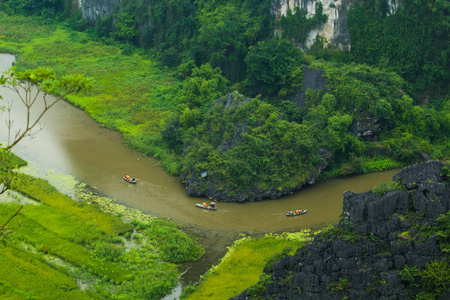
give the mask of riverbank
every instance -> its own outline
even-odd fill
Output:
[[[15,64],[19,70],[33,69],[44,66],[53,70],[59,75],[74,73],[79,73],[93,78],[95,87],[91,93],[72,95],[66,99],[71,103],[85,111],[89,116],[107,128],[116,130],[121,133],[127,145],[146,155],[157,158],[164,169],[170,174],[178,173],[179,166],[179,159],[166,147],[162,145],[160,129],[161,123],[178,105],[177,99],[181,97],[181,81],[168,69],[159,67],[155,59],[147,53],[140,54],[138,50],[132,55],[123,55],[119,43],[107,45],[94,39],[85,33],[77,32],[56,24],[46,24],[42,19],[18,16],[8,16],[1,12],[0,27],[4,37],[0,45],[0,51],[14,54],[18,57]]]
[[[119,43],[104,44],[85,33],[76,32],[54,24],[47,24],[39,18],[29,18],[18,16],[10,17],[4,14],[0,23],[5,36],[0,46],[2,51],[18,54],[17,67],[21,70],[38,67],[43,65],[54,70],[61,75],[71,73],[81,73],[94,78],[95,90],[88,94],[71,95],[67,100],[84,111],[103,126],[120,132],[127,146],[158,160],[158,164],[170,175],[179,174],[183,159],[177,151],[176,147],[171,147],[161,134],[164,130],[169,134],[170,123],[174,114],[180,114],[186,107],[185,99],[189,89],[185,85],[185,80],[177,76],[177,70],[161,67],[151,53],[142,49],[122,52],[123,45]],[[333,163],[332,167],[317,175],[318,179],[332,178],[357,173],[364,173],[388,170],[405,166],[406,164],[388,157],[389,149],[396,149],[393,140],[385,145],[378,143],[369,143],[365,146],[358,145],[361,156],[366,148],[369,157],[358,157]],[[445,148],[435,149],[423,141],[421,145],[439,156],[445,154]],[[282,168],[293,169],[286,166],[277,166]],[[172,128],[176,136],[177,130]],[[379,152],[381,156],[373,154]]]
[[[18,174],[20,179],[11,189],[22,196],[17,198],[12,194],[4,196],[13,200],[0,204],[0,215],[2,220],[7,219],[23,204],[24,209],[7,225],[19,229],[7,237],[6,244],[1,246],[0,295],[20,298],[24,296],[51,299],[74,297],[78,299],[88,299],[121,297],[130,298],[159,298],[168,293],[177,285],[180,274],[177,264],[187,261],[197,260],[204,254],[204,250],[193,237],[179,230],[178,225],[168,220],[144,215],[140,212],[129,208],[122,208],[110,201],[108,206],[96,205],[89,204],[107,201],[80,189],[77,193],[79,201],[74,200],[58,191],[46,181],[24,174]],[[22,198],[29,199],[25,203]]]
[[[242,237],[237,240],[229,247],[227,252],[218,263],[208,270],[197,284],[186,286],[181,299],[228,299],[238,294],[242,291],[257,283],[260,276],[265,268],[270,267],[272,263],[285,255],[293,255],[299,247],[312,240],[309,228],[295,233],[267,234],[259,238],[254,238],[250,236]]]

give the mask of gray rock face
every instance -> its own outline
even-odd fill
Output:
[[[395,181],[399,180],[406,185],[407,189],[411,189],[416,188],[418,184],[423,184],[429,182],[436,182],[440,181],[440,168],[443,164],[439,161],[433,161],[426,164],[420,164],[420,169],[415,165],[410,166],[404,169],[393,177],[394,182]]]
[[[326,82],[325,71],[317,69],[311,69],[304,65],[304,77],[302,85],[302,89],[298,91],[299,92],[288,99],[293,102],[298,106],[304,106],[306,99],[306,91],[309,89],[316,91],[322,90],[326,93]]]
[[[98,16],[102,19],[107,17],[115,12],[119,9],[119,5],[121,2],[121,0],[74,0],[72,4],[81,10],[83,18],[89,21],[94,23]]]
[[[317,35],[324,37],[330,44],[344,50],[350,49],[351,43],[347,25],[347,15],[349,10],[358,0],[273,0],[271,11],[266,12],[275,14],[278,18],[286,14],[288,9],[294,11],[295,7],[299,7],[307,12],[307,17],[312,17],[315,13],[315,7],[317,3],[322,3],[324,14],[328,15],[328,19],[327,23],[320,27],[312,30],[309,33],[306,44],[307,49],[312,45]],[[73,0],[72,5],[80,9],[82,13],[82,17],[94,23],[97,17],[104,18],[120,10],[121,0]],[[389,0],[387,4],[389,8],[389,14],[394,14],[401,5],[401,0]]]
[[[341,299],[347,297],[351,299],[410,299],[410,295],[398,272],[406,266],[415,266],[422,271],[430,261],[448,258],[448,254],[441,252],[439,242],[435,234],[425,238],[412,239],[422,225],[434,225],[439,214],[446,213],[450,210],[450,189],[441,179],[439,175],[442,164],[437,161],[408,166],[393,177],[405,185],[405,190],[397,190],[381,196],[370,191],[358,194],[349,191],[345,192],[343,209],[344,217],[331,234],[322,233],[309,245],[298,249],[294,257],[286,257],[273,264],[272,283],[266,286],[264,299]],[[246,292],[231,299],[239,300],[248,299]]]
[[[377,140],[378,138],[378,134],[381,130],[381,125],[376,118],[366,113],[362,113],[359,120],[353,124],[353,133],[359,138],[366,140]]]

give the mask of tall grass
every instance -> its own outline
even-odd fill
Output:
[[[78,218],[82,222],[94,226],[99,230],[108,234],[122,234],[133,229],[131,224],[123,223],[121,219],[107,214],[101,214],[98,207],[84,204],[83,202],[79,202],[73,201],[69,196],[59,193],[56,188],[50,185],[47,180],[40,179],[24,174],[20,174],[20,179],[17,185],[13,186],[13,189],[17,190],[24,194],[30,198],[38,200],[47,205],[65,212],[65,214]]]
[[[205,251],[193,237],[179,230],[176,224],[168,220],[160,220],[150,216],[143,216],[132,210],[119,209],[117,204],[112,200],[86,193],[79,202],[59,192],[45,180],[35,178],[29,175],[19,174],[19,180],[11,187],[17,192],[34,200],[38,205],[26,204],[19,214],[7,225],[13,228],[19,227],[15,233],[7,236],[7,245],[0,244],[0,299],[83,299],[88,298],[157,299],[170,292],[178,282],[179,272],[176,265],[170,262],[181,262],[199,259]],[[22,205],[15,200],[0,204],[0,222],[8,219]],[[88,292],[81,292],[73,279],[87,281]],[[120,217],[139,218],[138,222],[124,223]],[[105,205],[95,206],[87,203],[100,203]],[[12,159],[11,163],[17,164],[18,159]],[[108,210],[111,214],[101,213]]]
[[[19,70],[47,67],[53,69],[59,75],[74,73],[81,73],[93,78],[95,87],[94,91],[72,95],[67,100],[84,110],[94,119],[108,128],[116,130],[122,133],[128,145],[148,155],[159,155],[162,165],[168,169],[169,173],[176,174],[179,170],[179,158],[169,154],[172,152],[161,142],[160,127],[164,119],[177,107],[182,91],[180,87],[181,83],[165,68],[160,68],[151,56],[137,53],[129,55],[123,55],[119,46],[105,44],[95,40],[87,34],[74,31],[54,25],[47,24],[41,19],[14,16],[10,17],[1,12],[0,23],[0,33],[5,36],[0,45],[0,51],[12,52],[19,55],[16,64]]]
[[[50,267],[41,261],[35,254],[21,250],[9,244],[8,247],[0,247],[0,266],[0,299],[23,299],[61,299],[65,298],[72,299],[101,299],[96,293],[89,293],[79,290],[77,284],[68,276]]]
[[[198,286],[191,294],[186,295],[183,299],[195,300],[206,299],[228,299],[239,294],[248,288],[256,284],[263,272],[263,270],[267,263],[271,264],[273,258],[282,253],[287,248],[292,250],[287,254],[292,255],[296,249],[304,245],[304,242],[308,241],[307,232],[304,232],[298,235],[291,235],[287,234],[281,235],[268,235],[259,239],[249,238],[247,237],[237,241],[229,248],[227,253],[220,264],[210,269]]]

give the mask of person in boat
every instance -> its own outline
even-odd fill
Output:
[[[128,181],[130,181],[131,180],[129,175],[127,175],[125,176]]]
[[[214,208],[215,206],[215,202],[211,202],[210,206],[212,207],[210,208]]]
[[[292,210],[289,210],[289,214],[292,214]]]
[[[299,214],[302,213],[302,210],[299,209],[298,212]]]
[[[204,208],[208,207],[207,206],[206,202],[204,202],[203,205]]]

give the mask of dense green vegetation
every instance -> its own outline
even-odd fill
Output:
[[[276,189],[288,189],[301,184],[321,160],[317,149],[325,149],[333,155],[322,178],[394,168],[418,161],[420,152],[425,151],[433,158],[441,159],[449,156],[450,110],[448,98],[440,97],[425,106],[414,105],[414,99],[403,91],[411,84],[394,72],[384,68],[330,61],[317,59],[301,51],[286,39],[270,39],[259,36],[238,65],[245,65],[246,79],[239,81],[224,73],[221,64],[210,59],[200,62],[189,58],[189,51],[183,52],[188,56],[175,68],[167,69],[160,66],[161,57],[158,53],[103,39],[107,45],[93,35],[73,31],[43,22],[38,18],[9,17],[5,15],[0,24],[5,35],[1,46],[3,50],[20,54],[19,69],[35,68],[44,64],[60,74],[72,72],[83,73],[94,78],[96,89],[88,94],[79,94],[69,97],[70,101],[83,109],[95,119],[108,127],[122,132],[128,145],[161,160],[162,166],[171,174],[177,175],[183,172],[189,176],[198,176],[205,171],[214,172],[216,177],[209,177],[209,182],[230,187],[230,197],[237,186],[244,191],[254,186]],[[306,90],[306,106],[298,107],[286,100],[294,92],[302,89],[303,66],[324,70],[328,85],[321,91]],[[210,108],[214,101],[236,88],[246,95],[264,95],[237,109]],[[209,5],[202,10],[205,18],[197,16],[196,23],[213,30],[211,18],[218,18],[219,11],[226,8],[218,4],[214,9]],[[358,136],[358,125],[363,133],[365,125],[372,133],[368,137]],[[236,147],[218,147],[230,143]],[[233,2],[226,5],[227,9],[237,4]],[[201,57],[210,57],[205,52]]]
[[[2,266],[0,274],[0,297],[15,299],[59,299],[67,297],[79,299],[112,298],[155,299],[170,292],[173,287],[177,285],[179,275],[176,263],[200,259],[205,250],[190,236],[178,229],[177,225],[170,221],[116,210],[112,214],[102,213],[99,206],[85,204],[96,197],[91,194],[78,195],[81,201],[75,201],[69,197],[60,193],[46,181],[21,174],[12,186],[14,191],[3,197],[18,200],[0,204],[0,220],[5,221],[21,206],[20,202],[26,203],[20,214],[13,218],[9,225],[18,228],[14,233],[1,239],[7,242],[0,244],[0,262]],[[131,223],[124,223],[121,217],[137,216]],[[82,284],[86,290],[82,292],[76,282]]]
[[[246,191],[257,183],[262,189],[275,187],[284,188],[293,188],[300,182],[306,181],[315,165],[323,160],[318,154],[317,144],[312,138],[311,129],[304,125],[281,120],[274,106],[253,99],[246,103],[225,109],[223,106],[217,104],[205,114],[203,122],[195,128],[189,143],[185,150],[185,161],[182,172],[187,173],[196,169],[198,173],[208,171],[210,176],[201,183],[207,188],[209,184],[209,177],[213,177],[215,181],[219,182],[233,193],[238,189]],[[242,95],[236,94],[232,100],[240,104]],[[236,146],[230,147],[234,142]]]
[[[403,0],[401,9],[395,14],[389,14],[386,1],[363,1],[349,13],[348,23],[352,40],[352,47],[351,54],[356,62],[379,66],[396,72],[406,80],[406,91],[412,95],[419,93],[431,94],[431,97],[445,97],[448,92],[450,76],[448,59],[450,52],[448,45],[449,21],[450,6],[446,0],[431,0],[427,1]],[[422,95],[425,102],[432,101],[428,95]]]
[[[238,82],[246,78],[246,65],[244,61],[250,47],[273,36],[274,29],[278,28],[282,37],[298,43],[303,43],[309,31],[326,22],[328,16],[324,14],[322,4],[318,3],[313,17],[308,19],[305,11],[295,7],[277,21],[274,15],[270,14],[271,1],[217,1],[213,3],[199,0],[143,1],[121,1],[120,8],[104,19],[97,18],[91,25],[85,20],[80,20],[81,14],[68,0],[25,1],[13,0],[5,0],[0,3],[0,10],[10,14],[33,15],[64,22],[75,29],[88,31],[100,39],[107,41],[111,38],[132,45],[155,51],[163,64],[174,67],[184,63],[196,62],[197,67],[208,62],[214,68],[219,66],[225,77],[234,82]],[[366,1],[358,2],[350,11],[348,21],[352,44],[350,55],[339,55],[332,49],[318,55],[325,58],[342,59],[387,68],[398,73],[408,81],[408,92],[425,91],[444,96],[448,93],[448,43],[446,38],[448,34],[448,17],[449,7],[445,0],[404,0],[396,13],[391,14],[387,1]],[[124,46],[124,51],[129,52],[132,48]],[[318,36],[317,42],[322,44],[323,40]]]

